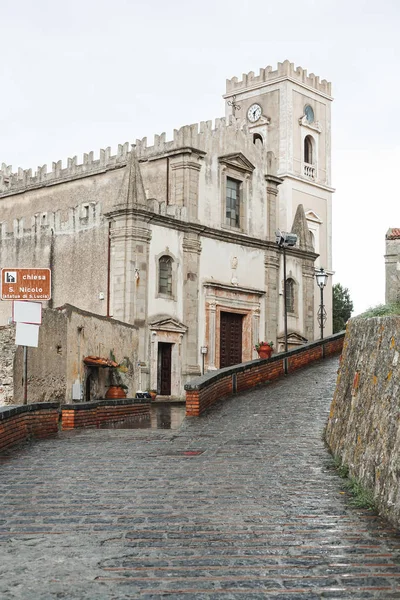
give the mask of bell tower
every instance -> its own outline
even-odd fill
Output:
[[[235,77],[226,81],[226,117],[232,115],[247,123],[249,133],[255,142],[259,140],[276,156],[277,174],[284,181],[279,187],[278,225],[282,231],[290,231],[298,205],[303,205],[315,252],[320,255],[315,262],[315,268],[323,267],[331,276],[332,272],[332,196],[333,190],[331,180],[331,83],[314,75],[286,60],[274,70],[270,66],[260,69],[259,76],[253,73],[243,74],[241,80]],[[330,315],[331,292],[326,288],[326,310]],[[326,335],[331,332],[327,325]]]

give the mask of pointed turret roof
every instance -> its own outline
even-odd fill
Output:
[[[128,206],[140,204],[145,206],[147,202],[140,167],[135,150],[132,146],[129,159],[126,167],[118,197],[118,204]]]
[[[312,252],[314,252],[313,243],[312,245],[311,237],[307,222],[303,205],[299,204],[297,208],[293,223],[291,232],[297,235],[298,239],[298,245],[300,249]]]

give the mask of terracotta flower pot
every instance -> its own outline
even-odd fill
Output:
[[[261,344],[257,350],[260,359],[268,359],[272,356],[273,348],[268,344]]]
[[[126,398],[126,393],[125,389],[117,385],[111,385],[108,389],[105,395],[106,398],[111,399],[122,398]]]

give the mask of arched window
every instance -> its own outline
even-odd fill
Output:
[[[293,279],[289,277],[286,281],[286,309],[288,313],[294,313],[295,311],[295,283]]]
[[[254,133],[253,136],[253,143],[255,144],[258,139],[263,145],[263,139],[262,135],[258,133]]]
[[[172,294],[172,258],[164,254],[159,260],[159,293],[171,296]]]
[[[312,136],[308,135],[307,135],[304,140],[304,162],[310,165],[314,165],[313,154],[313,140]]]

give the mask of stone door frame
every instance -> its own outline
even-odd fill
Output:
[[[205,329],[206,343],[208,350],[205,360],[205,370],[210,371],[218,369],[220,364],[220,312],[228,312],[243,315],[242,343],[243,345],[242,358],[243,362],[253,359],[254,345],[259,339],[261,304],[261,297],[265,294],[265,290],[260,290],[213,282],[208,282],[204,284],[205,304],[205,317],[206,325]]]

